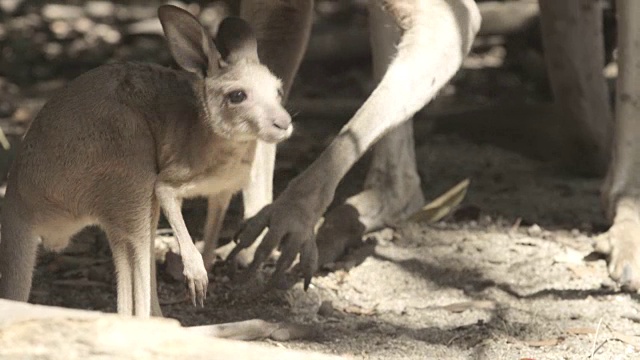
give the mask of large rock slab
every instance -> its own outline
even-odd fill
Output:
[[[214,338],[182,327],[176,320],[159,318],[140,319],[96,312],[28,304],[0,299],[0,358],[9,360],[16,359],[102,359],[231,359],[282,360],[293,359],[320,360],[341,359],[339,357],[272,347],[263,344]]]

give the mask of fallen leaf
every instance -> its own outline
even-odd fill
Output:
[[[569,328],[564,331],[568,333],[575,335],[583,335],[594,334],[596,333],[596,329],[591,327],[576,327],[572,328]]]
[[[479,300],[477,301],[468,301],[450,304],[442,307],[444,309],[448,311],[453,313],[457,313],[472,309],[486,310],[490,310],[495,309],[496,305],[494,302],[486,300]]]
[[[564,340],[564,338],[560,337],[556,338],[554,338],[539,340],[535,340],[523,341],[528,345],[534,347],[541,347],[554,346],[558,344]]]
[[[568,264],[567,269],[571,271],[577,278],[592,278],[598,274],[598,270],[593,267],[583,265],[575,264]]]
[[[349,305],[343,309],[343,312],[356,315],[367,316],[371,316],[376,314],[376,309],[374,308],[367,308],[369,309],[364,308],[354,305]]]
[[[628,335],[620,332],[612,331],[608,337],[610,339],[614,339],[633,346],[638,349],[640,349],[640,337],[638,336]],[[577,327],[575,328],[569,328],[565,330],[568,334],[580,335],[595,334],[597,329],[589,327]]]
[[[412,215],[410,216],[409,221],[419,222],[434,223],[440,220],[449,214],[457,206],[461,203],[465,196],[470,183],[470,179],[465,179],[437,198],[429,203]]]
[[[614,331],[611,335],[611,338],[621,341],[636,348],[636,349],[640,349],[640,337],[636,336],[629,335]]]
[[[631,321],[638,323],[640,323],[640,316],[633,314],[623,314],[622,317]]]

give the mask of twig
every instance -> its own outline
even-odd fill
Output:
[[[458,335],[457,335],[453,337],[449,340],[447,341],[446,346],[450,346],[454,341],[462,337],[464,335],[460,334]]]
[[[609,339],[605,339],[604,341],[597,346],[598,347],[594,349],[594,353],[593,355],[595,355],[595,353],[609,341]]]
[[[640,316],[632,314],[625,314],[621,317],[627,319],[636,323],[640,323]]]
[[[4,150],[9,150],[11,146],[10,145],[9,141],[6,136],[4,131],[1,127],[0,129],[0,144]]]
[[[107,287],[110,285],[103,282],[90,280],[86,279],[71,279],[69,280],[57,280],[53,282],[54,285],[61,286],[86,287]]]
[[[519,216],[511,227],[509,231],[510,234],[512,234],[516,233],[521,224],[522,220],[521,216],[520,218]]]
[[[601,317],[598,323],[594,337],[592,349],[592,352],[589,358],[593,358],[596,352],[600,347],[601,346],[596,347],[597,340],[599,333],[600,328],[602,323],[603,318]]]

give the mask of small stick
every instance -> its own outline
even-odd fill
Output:
[[[598,349],[600,348],[600,346],[596,347],[596,344],[603,318],[601,317],[598,323],[594,337],[592,349],[592,352],[589,358],[593,358],[593,357]]]

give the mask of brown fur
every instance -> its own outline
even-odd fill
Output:
[[[178,239],[193,303],[202,303],[206,295],[207,275],[204,265],[185,227],[180,210],[181,198],[204,195],[211,196],[222,194],[220,202],[226,201],[246,184],[258,139],[273,143],[287,138],[291,132],[290,117],[281,105],[280,81],[258,62],[255,39],[244,22],[238,19],[224,20],[218,35],[218,50],[213,44],[200,24],[188,12],[172,6],[162,6],[158,12],[174,58],[185,71],[177,71],[153,65],[128,63],[101,66],[77,78],[43,107],[27,133],[9,175],[5,205],[3,209],[0,248],[0,297],[27,301],[39,236],[46,248],[61,250],[67,245],[70,237],[87,225],[97,224],[104,229],[111,245],[118,278],[118,313],[146,316],[159,313],[152,270],[151,251],[160,208],[164,211]],[[238,104],[231,104],[229,93],[242,89],[248,97]]]

